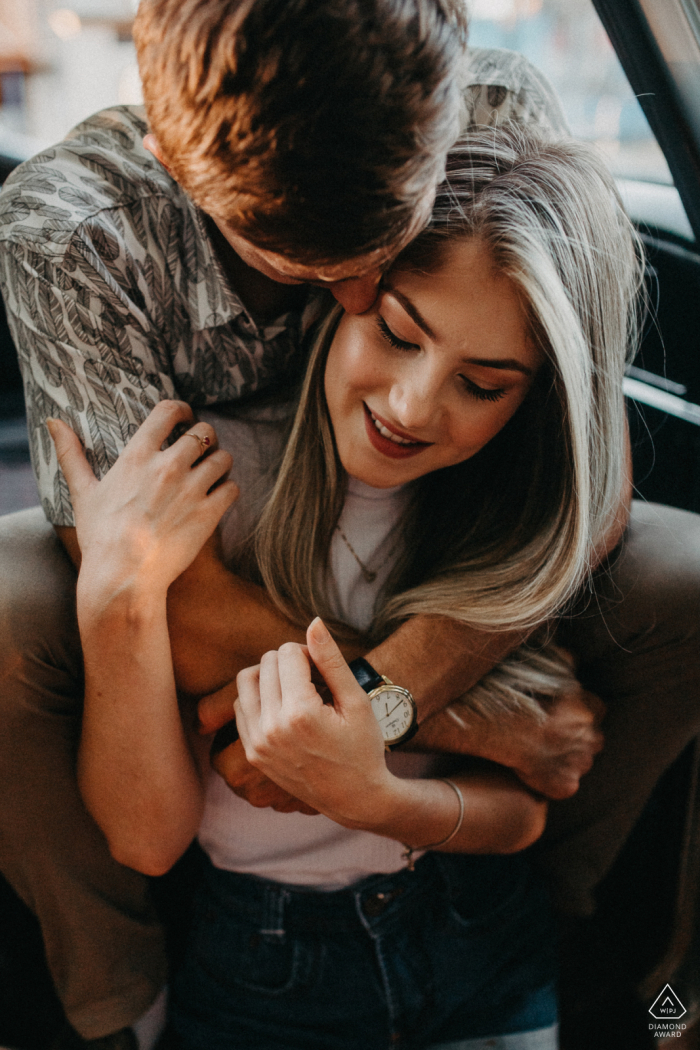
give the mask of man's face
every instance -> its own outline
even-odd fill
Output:
[[[221,233],[244,263],[275,282],[290,285],[310,284],[327,288],[348,313],[360,314],[370,309],[375,302],[381,277],[396,256],[420,231],[428,222],[435,196],[435,187],[432,187],[400,242],[391,249],[383,249],[336,264],[316,266],[297,263],[287,257],[258,247],[239,235],[224,221],[211,216]],[[149,133],[143,138],[143,144],[169,172],[170,170],[155,136]]]
[[[380,278],[395,253],[375,252],[335,264],[316,266],[298,263],[285,256],[257,247],[238,234],[225,222],[212,218],[221,233],[244,263],[275,282],[288,285],[310,284],[327,288],[348,313],[359,314],[371,308],[376,298]]]

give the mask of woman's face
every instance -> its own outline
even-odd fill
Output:
[[[472,457],[502,429],[525,398],[543,358],[530,339],[524,308],[514,283],[494,270],[489,253],[479,239],[461,239],[449,244],[440,268],[430,275],[393,271],[386,277],[384,288],[372,309],[361,315],[345,315],[340,322],[326,362],[325,391],[340,458],[347,474],[379,489],[395,486]]]

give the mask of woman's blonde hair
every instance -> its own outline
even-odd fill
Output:
[[[532,334],[546,359],[524,404],[494,439],[472,459],[427,475],[413,483],[413,497],[401,525],[403,551],[378,602],[371,637],[381,638],[408,616],[423,614],[452,617],[481,629],[532,628],[561,610],[587,577],[594,552],[614,522],[625,480],[625,423],[622,381],[626,359],[635,347],[643,269],[641,248],[605,166],[592,150],[575,142],[547,143],[514,126],[467,132],[449,153],[446,179],[439,189],[430,225],[398,258],[393,268],[433,273],[443,261],[446,245],[458,238],[478,238],[490,253],[495,269],[513,282],[525,302]],[[256,555],[260,574],[272,598],[289,616],[304,622],[318,613],[331,620],[324,578],[332,535],[344,502],[346,478],[338,456],[323,389],[326,358],[341,312],[335,308],[316,339],[291,435],[275,487],[256,532]],[[533,659],[514,657],[520,669]]]

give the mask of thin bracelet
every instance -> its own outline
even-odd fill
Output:
[[[444,839],[436,843],[422,847],[413,847],[405,844],[403,854],[408,870],[413,871],[415,866],[413,855],[417,850],[427,851],[441,847],[449,843],[459,832],[463,823],[465,809],[464,798],[461,790],[457,784],[450,779],[446,778],[439,778],[445,783],[452,787],[457,795],[459,801],[460,809],[457,821],[455,826],[451,833]]]

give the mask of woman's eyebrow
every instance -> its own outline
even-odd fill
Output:
[[[494,359],[464,358],[462,362],[483,367],[506,370],[512,370],[520,372],[528,376],[534,375],[534,371],[516,359],[507,358],[501,359]]]
[[[385,281],[383,285],[383,290],[389,293],[401,304],[405,311],[423,332],[431,339],[436,339],[435,334],[428,323],[423,317],[413,303],[402,293]]]
[[[408,315],[429,338],[436,339],[435,334],[428,323],[408,297],[404,294],[391,286],[388,282],[384,281],[381,289],[394,297],[402,306]],[[517,371],[529,376],[533,375],[534,371],[515,358],[493,359],[465,358],[463,362],[484,367],[506,370]]]

